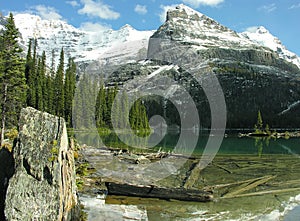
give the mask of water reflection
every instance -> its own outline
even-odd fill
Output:
[[[257,153],[259,157],[261,157],[263,153],[264,146],[267,147],[269,147],[270,143],[270,141],[271,137],[269,136],[265,137],[257,137],[253,138],[255,139],[255,146],[257,149]]]
[[[160,151],[173,152],[181,154],[188,154],[192,151],[194,155],[202,155],[208,139],[210,135],[202,133],[199,137],[195,150],[192,150],[192,146],[189,142],[198,136],[191,131],[186,131],[184,135],[185,139],[178,145],[180,134],[173,132],[169,132],[164,136],[157,133],[153,133],[146,139],[144,139],[142,143],[139,139],[136,140],[131,136],[125,133],[122,135],[127,144],[123,143],[115,133],[106,133],[102,134],[85,132],[80,133],[76,133],[76,139],[85,142],[79,144],[85,144],[90,146],[99,147],[105,146],[112,147],[129,149],[133,149],[129,144],[134,143],[139,149],[144,150],[149,148],[147,147],[152,147],[153,141],[161,140],[158,145],[152,148],[153,151]],[[256,155],[260,157],[265,154],[284,154],[295,155],[300,158],[300,139],[298,138],[283,139],[283,138],[276,139],[269,137],[244,137],[240,138],[236,136],[229,136],[224,138],[220,148],[218,154],[247,154]]]

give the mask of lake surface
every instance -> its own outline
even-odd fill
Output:
[[[84,196],[83,201],[89,214],[89,220],[114,220],[114,216],[109,213],[110,208],[114,208],[114,214],[117,214],[118,220],[184,220],[273,220],[299,220],[292,218],[299,216],[300,195],[300,191],[290,191],[276,194],[269,194],[229,199],[217,199],[212,202],[206,203],[184,202],[171,200],[145,199],[134,197],[112,196],[108,196],[106,200],[100,199],[95,196]],[[245,180],[254,177],[260,177],[266,175],[273,175],[277,177],[275,183],[282,182],[284,187],[286,181],[295,181],[293,187],[300,187],[300,138],[283,139],[269,139],[263,138],[257,139],[246,137],[240,138],[236,136],[227,136],[223,140],[216,157],[228,162],[227,167],[232,162],[243,166],[247,169],[242,170],[236,169],[232,173],[225,176],[218,174],[210,174],[212,183],[215,180],[222,183],[232,182],[232,177],[236,175],[240,178]],[[173,151],[179,139],[178,134],[167,134],[157,146],[150,149],[154,151]],[[207,135],[201,135],[198,140],[197,144],[192,151],[194,156],[201,156],[206,146],[208,139],[220,139],[217,137],[211,137]],[[117,137],[112,135],[101,136],[102,142],[108,146],[123,145]],[[182,143],[182,152],[185,152],[184,148],[189,148],[190,141],[194,139],[196,135],[192,133],[185,136],[185,140]],[[140,144],[144,152],[146,146],[150,146],[153,139],[150,137],[146,143]],[[94,142],[99,138],[93,138],[92,134],[86,135],[85,140],[89,140]],[[259,166],[248,169],[246,167],[254,162],[259,163]],[[207,175],[213,171],[209,167],[202,172]],[[101,213],[106,206],[106,219]],[[175,151],[181,151],[180,148]]]
[[[276,139],[272,138],[264,138],[242,137],[241,138],[236,135],[228,135],[222,139],[221,145],[218,151],[218,154],[250,154],[254,155],[271,154],[300,154],[300,138],[291,138],[287,139],[281,138]],[[179,139],[179,134],[173,133],[169,133],[162,138],[157,135],[151,135],[147,142],[140,143],[142,149],[152,145],[153,140],[161,140],[158,145],[152,148],[156,151],[160,149],[163,151],[173,151]],[[202,154],[206,146],[208,139],[221,139],[217,136],[211,137],[207,134],[203,134],[198,136],[191,132],[185,134],[182,144],[183,148],[191,148],[192,145],[190,145],[191,140],[198,140],[197,144],[194,148],[193,154],[198,155]],[[106,146],[125,146],[119,139],[116,134],[110,134],[108,135],[101,135],[100,138]],[[186,151],[182,151],[183,153]]]

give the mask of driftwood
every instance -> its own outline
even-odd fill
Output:
[[[109,195],[120,195],[140,197],[155,198],[165,199],[169,200],[172,199],[186,201],[190,201],[205,202],[212,201],[213,197],[212,193],[207,191],[201,190],[189,190],[182,188],[166,188],[150,185],[152,186],[144,185],[135,185],[122,183],[106,182],[107,189]]]
[[[201,169],[197,163],[191,171],[188,177],[187,177],[183,186],[185,189],[189,189],[192,188],[198,179],[200,175]]]
[[[262,176],[264,177],[259,177],[246,180],[234,182],[231,183],[219,184],[211,186],[208,186],[208,188],[213,189],[217,189],[233,186],[242,184],[246,184],[254,182],[258,180],[260,180],[266,177],[267,176]]]
[[[276,177],[277,176],[265,176],[267,177],[262,177],[262,178],[256,181],[248,183],[245,184],[240,186],[240,187],[235,190],[228,193],[221,198],[231,198],[239,195],[244,192],[252,189],[260,185],[265,183],[270,180]]]
[[[220,165],[214,163],[211,165],[213,165],[227,172],[228,173],[232,174],[233,172],[226,168]]]
[[[243,197],[256,196],[268,194],[275,194],[289,192],[298,191],[300,190],[299,186],[298,188],[293,188],[281,189],[265,191],[254,192],[250,193],[240,194],[232,196],[221,197],[224,198],[234,198]]]
[[[195,182],[197,178],[198,179],[200,171],[201,170],[197,171],[198,170],[194,167],[196,167],[198,163],[197,161],[194,161],[187,172],[186,175],[185,180],[184,178],[182,185],[180,185],[186,189],[192,188],[192,186]]]

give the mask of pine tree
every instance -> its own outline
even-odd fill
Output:
[[[44,74],[42,68],[43,70],[41,58],[39,58],[38,61],[38,63],[36,71],[36,80],[35,85],[36,103],[35,101],[36,105],[35,108],[42,111],[44,110],[43,101],[43,92]]]
[[[32,39],[29,40],[29,41],[25,67],[25,72],[26,82],[28,87],[27,92],[27,106],[36,107],[36,92],[35,88],[36,78],[35,64],[36,58],[35,59],[36,53],[31,54],[32,46]],[[36,46],[34,46],[35,50],[36,52]]]
[[[26,84],[28,84],[28,80],[30,73],[31,66],[30,65],[32,61],[32,57],[31,53],[32,47],[32,39],[29,39],[28,45],[28,49],[26,58],[25,71]]]
[[[81,78],[76,87],[76,92],[74,98],[74,106],[72,114],[73,126],[74,128],[79,129],[93,129],[95,126],[95,107],[97,96],[97,92],[96,88],[98,87],[98,82],[93,79],[86,74],[82,74]]]
[[[0,143],[2,146],[4,139],[4,134],[6,126],[13,125],[17,125],[18,116],[21,108],[25,105],[26,93],[26,83],[24,66],[24,60],[22,59],[20,54],[22,51],[18,43],[19,32],[15,25],[14,18],[11,12],[3,31],[0,36],[0,86],[1,92],[0,96],[1,108],[1,130]]]
[[[146,109],[143,103],[143,100],[141,99],[137,99],[134,103],[130,111],[129,120],[130,118],[130,125],[133,130],[137,130],[141,131],[150,130]]]
[[[129,124],[128,126],[129,111],[128,96],[125,90],[122,91],[121,100],[121,111],[122,113],[120,117],[120,127],[121,129],[125,129],[128,128]]]
[[[134,130],[137,130],[138,128],[138,116],[139,112],[138,107],[138,100],[136,100],[133,104],[130,110],[129,119],[131,128]]]
[[[114,89],[110,87],[106,90],[106,102],[107,110],[104,114],[104,120],[106,125],[110,128],[112,128],[111,118],[111,114],[112,106],[114,99]]]
[[[140,104],[140,116],[139,116],[141,120],[141,122],[140,129],[145,130],[150,130],[150,128],[148,119],[146,109],[142,102]]]
[[[100,84],[100,88],[97,97],[96,103],[95,114],[96,124],[98,128],[101,128],[106,127],[105,120],[105,115],[107,112],[106,96],[105,89],[103,82],[101,80]]]
[[[257,123],[255,124],[255,128],[256,132],[258,132],[259,133],[263,131],[263,123],[261,113],[259,109],[257,116]]]
[[[45,51],[43,51],[41,59],[40,70],[41,79],[40,77],[41,84],[42,96],[42,110],[45,111],[48,105],[48,103],[47,98],[48,100],[47,93],[48,93],[47,91],[48,89],[46,83],[46,55]]]
[[[55,88],[54,90],[55,83],[54,85],[55,71],[55,52],[56,51],[52,50],[51,65],[50,70],[50,74],[47,75],[46,78],[45,82],[46,86],[47,95],[46,97],[47,103],[46,107],[47,105],[46,111],[52,114],[55,114],[54,98]]]
[[[54,101],[53,105],[55,110],[55,115],[63,117],[64,115],[64,51],[62,48],[61,50],[59,63],[54,81]]]
[[[71,58],[69,58],[68,65],[68,69],[67,67],[66,74],[64,88],[64,102],[65,114],[65,118],[70,127],[71,127],[72,113],[72,103],[74,96],[76,84],[76,65],[73,59]]]
[[[113,105],[111,111],[111,122],[113,123],[112,127],[116,127],[116,128],[120,129],[120,115],[121,101],[120,99],[116,99],[116,96],[118,92],[118,88],[117,84],[116,84],[112,91],[112,98],[113,96],[112,105]]]

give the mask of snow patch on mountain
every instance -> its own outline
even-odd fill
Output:
[[[236,32],[222,25],[211,18],[187,6],[180,4],[174,8],[167,10],[167,16],[166,21],[154,34],[153,38],[168,38],[175,41],[180,41],[184,43],[188,43],[190,45],[198,46],[200,50],[214,47],[236,49],[246,49],[255,47],[259,47],[256,43],[250,40],[245,38],[241,38]]]
[[[128,25],[123,26],[120,30],[114,30],[109,28],[105,28],[96,30],[91,29],[87,30],[76,28],[64,21],[58,20],[45,20],[36,15],[28,14],[18,14],[14,15],[16,25],[21,34],[20,43],[26,48],[30,39],[35,37],[38,41],[38,52],[45,51],[49,66],[52,55],[52,49],[56,58],[55,60],[57,65],[61,48],[64,48],[67,57],[74,57],[76,62],[83,63],[90,63],[95,61],[102,65],[126,63],[146,58],[146,53],[150,36],[154,38],[168,38],[171,40],[187,43],[198,50],[203,50],[212,47],[226,48],[240,50],[254,48],[260,50],[275,51],[282,58],[297,65],[300,69],[300,58],[294,53],[287,50],[285,46],[264,27],[256,27],[248,30],[242,33],[238,33],[220,24],[211,18],[187,6],[181,4],[168,10],[166,21],[157,31],[139,31]],[[0,21],[0,27],[4,20]]]
[[[175,41],[180,41],[189,45],[191,45],[199,50],[204,50],[213,47],[233,49],[239,50],[256,48],[258,50],[274,51],[282,58],[297,65],[300,69],[300,58],[295,53],[291,52],[281,43],[279,39],[275,37],[267,30],[263,27],[258,27],[243,33],[238,33],[220,24],[214,20],[199,12],[182,4],[168,10],[166,22],[155,32],[154,37],[159,38],[168,38]]]
[[[56,61],[58,61],[59,53],[62,47],[68,56],[74,57],[76,62],[87,62],[110,58],[109,54],[118,62],[122,60],[133,59],[138,55],[140,49],[147,48],[147,43],[149,38],[153,33],[153,31],[139,31],[128,25],[123,26],[120,30],[106,29],[99,31],[89,31],[81,30],[72,26],[61,20],[44,20],[40,17],[36,15],[26,14],[17,14],[14,16],[16,25],[21,33],[21,44],[28,45],[29,39],[34,38],[38,39],[38,52],[46,51],[47,60],[51,60],[53,49],[56,56]],[[119,60],[115,58],[119,56]]]
[[[257,27],[253,27],[246,29],[248,30],[239,34],[242,37],[250,40],[256,43],[265,47],[269,48],[274,51],[282,58],[288,61],[293,63],[299,67],[300,69],[300,58],[294,53],[286,49],[286,48],[277,37],[273,36],[265,27],[261,26]]]

